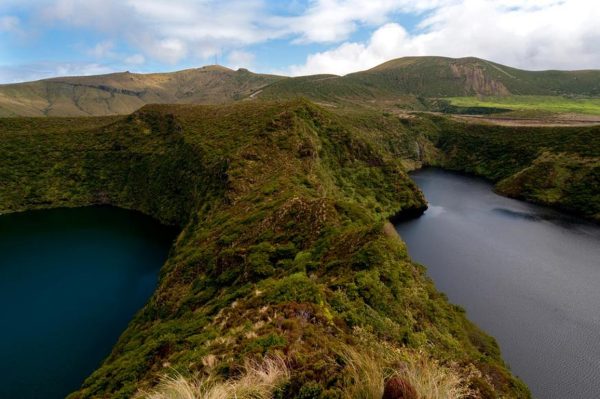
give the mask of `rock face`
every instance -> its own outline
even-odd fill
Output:
[[[415,389],[406,381],[399,377],[393,377],[386,383],[382,399],[419,399]]]
[[[506,96],[510,95],[509,90],[500,82],[490,77],[478,64],[468,64],[464,65],[458,64],[450,64],[451,70],[455,78],[461,78],[465,80],[465,94],[470,95],[474,94],[480,96]]]

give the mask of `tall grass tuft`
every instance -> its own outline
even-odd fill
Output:
[[[141,399],[269,399],[273,397],[274,392],[290,378],[289,368],[283,358],[276,356],[265,357],[262,362],[250,361],[246,362],[242,375],[238,378],[225,381],[218,381],[212,378],[186,378],[179,374],[171,377],[164,377],[156,389],[150,392],[141,392],[136,398]]]
[[[346,388],[343,395],[344,399],[381,399],[383,394],[386,375],[383,362],[377,360],[375,355],[370,351],[367,350],[361,351],[348,347],[341,353],[341,357],[345,365],[347,379],[346,384]]]
[[[400,368],[394,371],[393,375],[401,378],[414,388],[417,393],[419,398],[426,399],[459,399],[469,397],[474,393],[468,387],[468,383],[461,373],[454,367],[442,365],[440,362],[422,353],[416,353],[412,356],[408,356]]]
[[[384,392],[385,382],[393,378],[398,378],[414,389],[419,399],[459,399],[470,397],[473,393],[468,387],[468,379],[457,367],[447,366],[421,352],[410,351],[390,350],[380,354],[369,350],[359,351],[353,348],[347,348],[340,354],[345,366],[346,384],[343,399],[381,399]]]

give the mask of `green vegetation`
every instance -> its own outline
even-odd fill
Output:
[[[161,272],[159,286],[147,305],[138,313],[104,362],[70,398],[112,398],[220,395],[301,398],[380,398],[386,381],[396,377],[424,397],[436,397],[432,391],[451,397],[530,397],[527,388],[506,369],[495,341],[477,328],[431,284],[423,267],[410,261],[405,246],[387,220],[421,214],[427,202],[406,171],[430,164],[478,175],[496,182],[496,190],[503,194],[557,207],[600,222],[600,127],[523,127],[468,123],[429,114],[405,114],[406,110],[486,114],[503,113],[548,116],[558,113],[600,115],[600,71],[523,71],[475,58],[408,57],[343,77],[328,75],[287,78],[213,66],[167,74],[123,74],[55,79],[0,87],[0,116],[31,116],[0,119],[0,213],[50,207],[107,204],[139,210],[182,229]],[[62,118],[32,116],[129,114],[125,116]],[[264,390],[248,393],[248,381]],[[191,105],[187,103],[231,103],[219,105]],[[299,94],[322,105],[298,99]],[[176,103],[180,105],[150,105],[146,103]]]
[[[429,137],[443,153],[430,164],[479,175],[498,183],[495,188],[502,194],[560,208],[596,220],[600,220],[600,127],[511,127],[483,124],[461,123],[442,118],[432,118],[432,124],[429,128]]]
[[[600,98],[587,98],[552,96],[508,96],[506,97],[453,97],[448,99],[452,105],[460,107],[476,107],[493,108],[526,111],[544,111],[554,113],[572,113],[600,115]]]
[[[343,353],[349,347],[364,348],[367,342],[372,353],[423,353],[435,379],[459,390],[465,387],[484,398],[530,396],[526,387],[507,370],[495,341],[466,319],[464,312],[436,290],[423,267],[412,262],[387,218],[424,210],[426,200],[406,173],[406,168],[434,162],[441,156],[434,143],[444,150],[444,120],[415,117],[406,119],[371,111],[339,115],[302,100],[286,102],[250,101],[218,106],[164,105],[146,106],[131,116],[95,119],[24,118],[0,119],[0,213],[55,206],[78,206],[103,203],[140,210],[163,221],[181,226],[182,230],[161,273],[158,288],[144,308],[134,318],[104,362],[70,398],[129,398],[141,392],[150,392],[166,378],[182,375],[240,382],[246,362],[282,354],[290,368],[289,380],[282,387],[281,398],[340,398],[357,383]],[[451,371],[452,379],[441,378]]]
[[[403,118],[366,108],[329,111],[303,100],[283,102],[250,101],[221,106],[149,105],[129,116],[93,118],[0,118],[0,213],[50,207],[107,204],[139,210],[183,229],[161,273],[159,288],[123,334],[112,353],[71,398],[111,397],[125,398],[146,392],[159,398],[164,389],[212,389],[221,380],[230,388],[243,380],[248,363],[284,355],[289,371],[278,395],[293,398],[343,398],[354,392],[363,397],[376,397],[394,369],[419,392],[444,389],[465,396],[467,392],[484,397],[530,397],[526,387],[506,370],[495,342],[467,320],[463,312],[438,293],[422,267],[413,263],[387,219],[422,212],[426,201],[405,170],[431,164],[484,176],[498,183],[496,187],[503,194],[551,205],[600,221],[600,127],[571,128],[511,127],[466,123],[427,114]],[[354,347],[369,348],[357,356]]]
[[[438,110],[437,106],[431,103],[430,99],[451,98],[453,105],[467,107],[481,107],[504,109],[518,98],[524,103],[535,109],[535,98],[540,98],[542,108],[555,104],[553,111],[562,111],[556,103],[561,103],[563,109],[573,113],[582,108],[593,113],[599,103],[594,99],[577,101],[575,108],[565,104],[565,96],[591,97],[600,96],[600,71],[546,71],[536,72],[519,70],[477,58],[466,58],[456,59],[441,57],[407,57],[386,62],[372,69],[343,76],[321,75],[282,79],[268,86],[259,95],[268,99],[289,98],[301,95],[314,100],[336,105],[371,107],[401,108],[411,110]],[[499,100],[497,104],[479,103],[470,99],[484,96],[496,99],[509,98],[506,104]]]
[[[76,116],[128,114],[147,104],[216,104],[239,101],[295,99],[302,96],[325,106],[343,108],[363,108],[414,111],[439,111],[439,99],[451,99],[453,105],[469,108],[465,110],[444,107],[444,111],[463,113],[470,109],[480,114],[483,108],[511,109],[594,114],[598,114],[600,91],[600,71],[525,71],[476,58],[406,57],[389,61],[374,68],[344,76],[330,75],[316,75],[291,78],[253,73],[243,69],[235,71],[219,66],[213,66],[161,74],[133,74],[128,72],[97,76],[57,78],[33,82],[0,86],[0,116]]]

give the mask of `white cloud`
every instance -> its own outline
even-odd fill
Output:
[[[4,66],[0,65],[0,83],[15,83],[25,81],[31,81],[59,76],[80,76],[104,74],[114,72],[112,68],[96,63],[52,63],[47,62],[43,63],[39,63],[10,66]]]
[[[255,58],[255,55],[249,52],[240,50],[233,50],[228,55],[228,66],[234,69],[243,68],[249,69],[251,66]]]
[[[92,48],[87,50],[87,54],[95,58],[103,58],[112,57],[116,54],[113,52],[114,44],[112,41],[103,41],[98,43]]]
[[[48,23],[57,23],[61,25],[68,25],[78,27],[92,28],[107,31],[113,31],[116,35],[131,27],[132,17],[133,17],[131,8],[127,5],[127,1],[95,0],[23,0],[23,7],[27,5],[31,8],[30,12],[36,16],[40,21]]]
[[[90,29],[103,40],[90,50],[80,45],[79,50],[93,61],[125,66],[142,64],[148,61],[176,65],[212,62],[212,56],[226,54],[229,66],[246,66],[253,62],[250,46],[277,39],[285,39],[300,52],[306,51],[305,43],[319,43],[334,46],[325,51],[308,55],[305,63],[288,67],[286,71],[295,75],[326,72],[342,74],[374,66],[391,58],[412,55],[478,56],[510,65],[532,69],[551,68],[600,68],[600,3],[593,0],[304,0],[284,4],[273,0],[108,0],[0,0],[0,32],[9,31],[23,36],[26,31],[29,43],[45,34],[45,29],[58,26],[80,29],[84,38]],[[407,31],[395,21],[398,14],[409,14],[422,20],[415,30]],[[359,42],[347,39],[358,29],[375,30],[369,39]],[[18,9],[21,19],[12,16]],[[263,65],[270,60],[260,60]]]
[[[132,54],[134,55],[129,56],[124,59],[124,63],[127,65],[141,65],[145,63],[145,57],[141,54]]]
[[[404,55],[414,55],[417,50],[412,43],[409,35],[403,27],[395,23],[389,23],[374,31],[368,43],[359,43],[349,42],[341,45],[334,49],[309,55],[305,64],[290,66],[289,73],[295,76],[321,73],[344,74],[373,67],[392,58]]]
[[[63,63],[59,64],[55,64],[53,68],[55,72],[51,72],[48,76],[83,76],[105,74],[110,73],[115,71],[111,68],[97,63]]]
[[[40,20],[47,24],[64,24],[99,31],[107,35],[124,39],[139,52],[148,57],[171,64],[176,64],[185,59],[206,59],[228,49],[262,42],[281,35],[273,28],[267,27],[263,22],[267,14],[263,1],[257,0],[233,0],[226,2],[211,0],[202,1],[190,0],[122,0],[88,0],[84,1],[68,0],[39,0],[45,3],[38,13]]]
[[[407,13],[419,13],[448,2],[450,0],[423,0],[419,1],[399,0],[314,0],[302,15],[291,18],[287,17],[275,19],[279,23],[285,25],[288,32],[299,35],[296,41],[297,43],[316,42],[337,42],[345,39],[360,26],[375,26],[385,24],[394,13],[402,12]]]
[[[294,75],[321,73],[332,73],[343,74],[372,67],[392,58],[419,55],[435,55],[455,57],[475,56],[522,68],[537,69],[557,68],[564,69],[600,68],[600,3],[583,0],[543,0],[531,1],[509,0],[464,0],[437,5],[421,23],[417,32],[409,35],[400,24],[389,23],[376,30],[368,42],[346,42],[330,50],[309,55],[304,65],[290,66],[289,72]]]
[[[12,16],[0,16],[0,32],[14,32],[18,30],[20,25],[20,22],[19,18]]]
[[[187,44],[182,40],[175,38],[166,38],[153,43],[152,47],[148,48],[147,51],[151,56],[173,64],[177,63],[187,55],[188,51]]]
[[[143,55],[159,61],[174,64],[186,58],[206,59],[219,54],[274,39],[289,38],[298,43],[317,42],[329,43],[344,40],[360,26],[376,26],[388,21],[391,14],[400,11],[418,12],[447,0],[425,0],[417,2],[406,0],[310,0],[307,5],[298,3],[286,6],[262,0],[230,0],[226,2],[217,0],[23,0],[3,0],[4,7],[13,6],[27,11],[35,17],[31,21],[37,30],[44,25],[70,26],[98,31],[110,37],[124,39]]]

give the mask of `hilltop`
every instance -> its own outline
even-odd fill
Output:
[[[314,75],[294,78],[253,73],[243,69],[234,71],[224,67],[214,66],[163,74],[142,74],[122,73],[95,76],[49,79],[36,82],[0,85],[0,116],[73,116],[127,114],[149,103],[184,103],[217,104],[242,100],[268,99],[273,100],[303,97],[332,106],[371,107],[455,113],[486,113],[537,108],[531,106],[523,108],[523,98],[545,110],[547,101],[553,101],[550,111],[589,112],[600,115],[600,71],[524,71],[474,57],[456,59],[441,57],[406,57],[389,61],[374,68],[344,76],[330,75]],[[487,98],[494,100],[492,105],[481,104]],[[576,101],[592,98],[583,105]]]
[[[359,72],[321,82],[325,85],[361,88],[374,97],[385,96],[412,95],[431,98],[446,97],[479,96],[537,95],[567,95],[596,96],[600,95],[600,71],[542,71],[538,72],[521,70],[474,57],[456,59],[443,57],[406,57],[389,61],[366,71]],[[289,84],[290,80],[285,80],[271,86],[275,88]]]
[[[104,75],[77,77],[63,77],[18,84],[0,85],[0,116],[92,116],[128,114],[149,103],[177,103],[216,104],[234,101],[247,97],[261,88],[282,78],[272,75],[255,74],[244,69],[233,70],[220,66],[207,66],[202,68],[185,70],[171,73],[138,74],[127,72]]]

